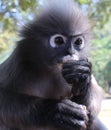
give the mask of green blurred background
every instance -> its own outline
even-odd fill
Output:
[[[99,83],[104,89],[107,93],[111,93],[111,0],[75,0],[75,3],[78,4],[85,14],[87,14],[91,20],[93,24],[93,26],[94,40],[92,41],[91,54],[90,59],[93,64],[93,71],[94,75]],[[19,39],[18,34],[18,30],[28,21],[32,20],[33,18],[33,14],[40,3],[41,7],[42,5],[43,0],[0,0],[0,63],[2,63],[10,54],[14,48],[16,44],[14,43]]]

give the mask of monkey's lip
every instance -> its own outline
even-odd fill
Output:
[[[64,56],[61,60],[62,61],[58,63],[58,66],[60,70],[62,69],[62,65],[67,62],[73,62],[79,60],[78,56],[76,55],[71,55],[73,56],[69,55],[66,55],[68,56]]]
[[[76,55],[71,55],[73,56],[70,55],[66,55],[68,56],[64,56],[62,59],[62,63],[69,62],[73,62],[79,60],[78,56]]]

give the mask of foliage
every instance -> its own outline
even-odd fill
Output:
[[[79,4],[86,4],[91,2],[91,0],[78,0]]]
[[[111,70],[111,60],[106,64],[105,68],[106,72],[105,70],[104,75],[105,79],[109,82],[107,83],[111,83],[111,73],[109,73]]]
[[[96,3],[91,3],[90,8],[93,8],[91,10],[92,14],[91,12],[91,17],[93,17],[93,18],[96,22],[97,26],[99,26],[101,28],[106,24],[104,23],[108,22],[111,16],[111,12],[110,14],[111,10],[111,1],[110,0],[104,1],[106,0],[101,0]]]
[[[0,62],[1,62],[8,57],[10,53],[14,46],[14,43],[17,38],[16,36],[17,32],[18,29],[24,24],[25,20],[30,19],[31,19],[31,12],[34,11],[37,6],[37,1],[35,0],[9,0],[11,1],[4,0],[0,0],[0,55],[1,53],[0,58]],[[30,16],[28,15],[30,12]]]
[[[7,29],[8,27],[8,30],[12,31],[16,30],[17,22],[23,20],[23,17],[27,15],[25,14],[27,14],[32,11],[36,8],[37,4],[36,0],[9,0],[11,1],[4,0],[0,0],[0,23],[3,29]],[[16,25],[16,26],[12,26],[15,25]]]
[[[4,31],[4,33],[1,33],[0,36],[0,54],[1,52],[0,58],[0,62],[1,62],[7,58],[7,57],[11,52],[12,51],[15,44],[14,45],[14,41],[16,41],[16,35],[17,34],[13,33],[7,31]]]

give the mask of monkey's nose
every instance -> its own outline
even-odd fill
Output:
[[[70,55],[71,55],[75,54],[75,50],[73,48],[73,50],[70,48],[69,47],[68,51]]]
[[[72,55],[76,53],[76,51],[73,46],[72,43],[71,45],[68,49],[69,54]]]

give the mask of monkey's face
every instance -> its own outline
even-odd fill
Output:
[[[74,35],[68,36],[60,34],[55,34],[51,36],[50,37],[48,43],[49,41],[49,47],[53,55],[50,55],[49,59],[50,61],[50,63],[59,65],[64,63],[67,62],[73,62],[77,60],[79,60],[81,52],[84,49],[85,45],[85,40],[84,36],[80,35],[82,34],[78,35]]]

